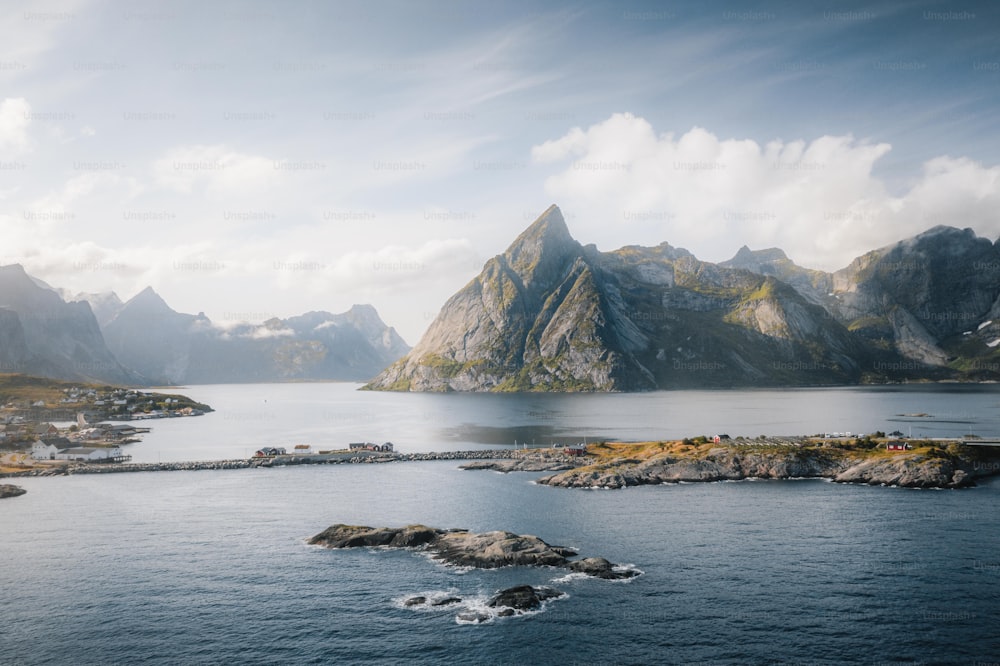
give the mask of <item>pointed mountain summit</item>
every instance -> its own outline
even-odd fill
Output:
[[[156,383],[173,384],[182,383],[190,361],[193,337],[210,327],[201,325],[209,322],[196,316],[175,312],[152,287],[147,286],[123,305],[112,319],[104,326],[104,334],[110,349],[124,364],[139,371]]]
[[[608,254],[579,244],[569,233],[559,208],[551,206],[502,253],[486,262],[480,275],[448,300],[415,349],[370,382],[368,389],[415,391],[623,391],[686,386],[723,386],[795,383],[843,383],[857,380],[866,357],[847,330],[817,305],[775,278],[701,262],[686,251],[662,244],[654,249],[630,246]]]
[[[157,310],[168,310],[173,311],[166,302],[151,286],[147,286],[133,297],[127,302],[130,307],[140,307],[144,309]]]
[[[756,267],[764,264],[787,260],[789,260],[785,252],[779,248],[771,248],[763,250],[754,251],[744,244],[732,259],[721,263],[720,265],[737,268],[747,268]]]
[[[593,266],[589,264],[582,247],[573,239],[557,206],[551,206],[502,253],[487,261],[480,275],[448,300],[415,349],[368,384],[373,389],[434,391],[607,390],[644,387],[632,385],[629,357],[619,351],[621,344],[605,311],[605,298]]]
[[[567,261],[580,255],[581,247],[571,236],[561,212],[557,205],[552,205],[515,239],[505,252],[503,256],[511,270],[515,272],[527,287],[535,282],[549,284],[556,278]]]

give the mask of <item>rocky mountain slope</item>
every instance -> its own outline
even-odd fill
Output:
[[[448,300],[415,349],[368,384],[373,389],[429,391],[500,391],[523,390],[622,391],[673,387],[850,383],[858,380],[873,358],[868,348],[822,307],[774,277],[702,262],[686,251],[663,244],[654,248],[628,247],[604,254],[571,238],[558,207],[552,206],[512,243],[505,253],[488,260],[481,274]]]
[[[84,301],[67,302],[54,290],[30,277],[19,264],[0,267],[0,371],[21,373],[51,378],[116,383],[139,383],[142,378],[119,363],[108,348],[90,306]]]
[[[370,389],[422,391],[622,391],[664,388],[841,384],[914,380],[1000,380],[1000,246],[969,231],[942,226],[862,256],[835,274],[798,267],[778,248],[756,251],[744,247],[729,261],[713,265],[665,243],[653,248],[632,246],[605,253],[571,238],[558,207],[552,206],[501,254],[488,261],[479,275],[451,298],[413,351],[370,382]]]
[[[359,304],[345,313],[312,312],[286,319],[273,318],[260,324],[242,324],[226,329],[217,328],[203,313],[192,315],[175,312],[152,288],[147,288],[128,301],[105,327],[104,334],[113,353],[125,364],[138,370],[157,383],[216,383],[297,380],[310,379],[365,380],[408,351],[408,347],[393,329],[384,324],[373,307]]]
[[[1000,379],[1000,253],[998,244],[976,236],[972,230],[938,226],[910,239],[867,253],[832,275],[833,298],[828,304],[830,311],[869,346],[896,351],[905,361],[900,369],[934,376],[973,379]]]

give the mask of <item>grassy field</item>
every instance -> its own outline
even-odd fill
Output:
[[[0,373],[0,404],[5,404],[12,401],[27,400],[33,402],[41,400],[49,404],[59,403],[65,396],[63,389],[75,387],[100,391],[109,391],[116,388],[108,385],[85,384],[78,382],[68,382],[20,374]]]

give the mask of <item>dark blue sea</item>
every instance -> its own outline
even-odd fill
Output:
[[[1000,478],[962,491],[926,491],[841,485],[815,480],[687,484],[614,490],[572,490],[535,485],[538,474],[463,471],[444,461],[220,471],[142,473],[17,479],[28,494],[0,502],[0,664],[800,664],[994,664],[1000,662]],[[332,551],[306,545],[309,537],[338,522],[381,526],[409,524],[528,533],[644,572],[627,583],[569,576],[557,569],[462,570],[442,565],[417,552],[377,550]],[[498,589],[521,583],[552,586],[568,594],[531,615],[464,625],[457,613],[481,606]],[[402,607],[405,596],[461,596],[464,604],[423,611]],[[195,439],[218,415],[169,422],[173,433],[185,426]],[[997,399],[991,394],[966,410],[974,417]],[[492,411],[486,417],[466,416],[471,426],[494,426]],[[927,411],[891,403],[884,412]],[[539,409],[556,409],[542,399]]]

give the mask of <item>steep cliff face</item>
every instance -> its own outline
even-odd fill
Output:
[[[582,247],[570,236],[560,211],[553,205],[512,243],[505,253],[488,260],[481,274],[449,299],[419,344],[405,357],[374,379],[369,388],[424,391],[533,390],[620,390],[652,386],[647,380],[634,381],[634,361],[623,350],[599,275],[587,259]]]
[[[833,298],[829,307],[852,331],[872,345],[890,348],[911,363],[911,369],[926,366],[960,377],[989,375],[991,363],[994,377],[1000,377],[990,342],[998,338],[1000,328],[992,325],[993,313],[1000,314],[1000,248],[989,240],[977,237],[972,230],[938,226],[910,239],[868,253],[833,275]]]
[[[501,391],[516,390],[617,391],[677,387],[833,383],[857,381],[866,352],[837,320],[787,285],[769,277],[698,261],[690,253],[664,244],[654,248],[628,247],[606,254],[572,240],[559,209],[552,206],[503,253],[487,262],[481,274],[450,299],[412,352],[373,380],[367,388],[421,391]]]
[[[56,378],[121,383],[135,383],[143,381],[141,377],[123,367],[109,351],[89,305],[84,302],[66,302],[51,288],[32,279],[21,266],[16,264],[0,267],[0,339],[0,370]]]

